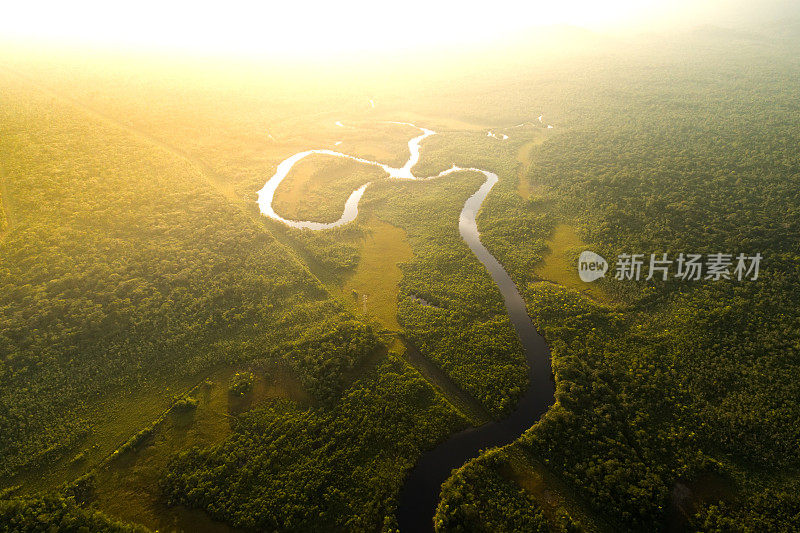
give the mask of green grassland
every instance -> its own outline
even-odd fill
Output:
[[[548,252],[534,270],[535,274],[544,279],[569,288],[584,292],[594,298],[601,299],[605,297],[603,290],[599,283],[588,284],[580,280],[577,269],[577,259],[581,252],[587,249],[587,245],[583,242],[572,225],[561,223],[554,228],[552,235],[547,241]],[[606,276],[613,277],[613,271]]]
[[[346,300],[349,294],[355,312],[362,312],[378,321],[382,327],[394,331],[401,330],[397,318],[398,314],[399,286],[402,275],[401,265],[414,257],[406,235],[402,229],[374,218],[364,223],[365,232],[362,246],[359,252],[359,262],[354,272],[347,278],[342,287],[343,296]]]
[[[382,169],[368,166],[350,160],[318,154],[314,154],[298,162],[279,186],[274,197],[274,208],[278,214],[285,218],[293,220],[311,220],[319,222],[333,222],[339,219],[347,199],[353,191],[366,183],[384,178],[386,174]]]
[[[163,500],[158,483],[164,469],[173,455],[192,446],[209,446],[221,443],[230,435],[237,416],[254,409],[260,408],[280,399],[292,400],[301,406],[309,407],[314,404],[302,385],[285,365],[270,363],[257,363],[252,366],[256,379],[253,389],[240,397],[231,393],[228,388],[234,373],[234,368],[224,368],[212,373],[190,395],[199,402],[194,408],[174,409],[146,441],[122,455],[97,472],[94,482],[95,503],[105,513],[129,522],[142,524],[154,530],[177,530],[230,531],[225,523],[212,521],[204,512],[180,506],[168,507]]]
[[[519,181],[517,190],[523,200],[529,200],[534,191],[532,189],[529,177],[530,171],[531,156],[534,149],[546,140],[545,132],[536,138],[520,146],[517,152],[516,159],[520,166],[518,172]]]

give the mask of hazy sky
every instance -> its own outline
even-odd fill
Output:
[[[274,55],[344,53],[365,50],[403,49],[434,44],[488,40],[539,25],[568,24],[600,31],[617,31],[624,28],[644,30],[685,27],[701,24],[736,25],[746,21],[773,19],[791,5],[800,3],[795,0],[580,0],[485,0],[481,2],[460,1],[408,0],[401,2],[354,0],[262,2],[225,1],[221,2],[146,0],[123,2],[104,0],[47,1],[27,0],[6,4],[0,17],[0,36],[41,39],[112,46],[158,48],[212,52],[242,52]]]

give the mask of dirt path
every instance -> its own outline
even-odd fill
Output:
[[[566,510],[574,520],[579,521],[583,531],[590,533],[611,533],[618,530],[591,510],[588,503],[574,493],[573,489],[551,472],[541,463],[532,457],[515,443],[504,449],[509,458],[509,471],[503,472],[505,476],[516,483],[533,497],[542,508],[545,514],[551,523],[557,523],[560,509]]]
[[[480,426],[492,420],[492,416],[480,402],[461,388],[443,371],[434,363],[426,357],[410,342],[401,335],[397,335],[405,348],[404,359],[421,373],[420,374],[430,383],[460,412],[468,419],[473,426]]]

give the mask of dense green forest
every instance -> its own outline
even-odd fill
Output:
[[[410,183],[376,183],[371,207],[389,222],[405,229],[415,257],[404,265],[399,297],[398,318],[408,337],[423,353],[447,373],[458,385],[483,404],[486,409],[498,417],[509,410],[527,382],[520,344],[508,320],[499,291],[460,238],[456,223],[462,204],[483,181],[482,176],[471,172],[446,181]],[[425,300],[429,305],[424,304],[411,296]]]
[[[169,466],[162,484],[167,500],[205,508],[212,516],[238,527],[261,531],[284,530],[307,531],[333,530],[342,531],[371,531],[379,524],[392,527],[393,498],[402,482],[402,475],[422,448],[464,423],[427,383],[402,361],[392,358],[379,364],[343,394],[332,410],[303,410],[290,403],[278,403],[239,417],[233,435],[217,448],[203,450],[193,449],[177,457]]]
[[[490,76],[409,69],[420,81],[412,88],[399,82],[409,71],[329,84],[321,93],[297,89],[312,80],[188,68],[182,81],[168,69],[97,57],[94,71],[64,59],[4,57],[0,80],[0,491],[0,531],[140,531],[105,512],[102,502],[128,495],[107,479],[140,474],[142,454],[178,434],[167,458],[148,474],[152,492],[165,509],[204,512],[210,519],[195,526],[264,531],[395,531],[398,492],[421,453],[468,425],[507,415],[527,386],[525,361],[498,289],[458,234],[458,212],[485,179],[472,171],[425,182],[374,181],[363,198],[355,224],[325,232],[297,231],[265,219],[256,211],[255,194],[283,158],[309,148],[326,148],[402,165],[415,129],[383,122],[409,119],[438,132],[424,142],[415,175],[430,175],[456,164],[490,170],[500,176],[478,219],[482,241],[512,275],[552,353],[557,403],[511,446],[486,451],[459,468],[443,486],[435,521],[437,531],[792,531],[800,525],[800,389],[797,383],[800,281],[800,154],[800,61],[791,45],[720,32],[695,32],[678,41],[649,41],[638,48],[525,68],[493,63]],[[559,223],[574,229],[588,248],[611,260],[621,253],[760,253],[764,259],[756,281],[598,281],[599,292],[573,290],[535,272],[554,247],[553,232]],[[397,314],[403,338],[420,352],[428,371],[341,287],[357,267],[371,216],[402,230],[414,257],[401,264]],[[282,216],[334,220],[350,190],[377,176],[311,158],[286,188]],[[202,396],[222,369],[223,432],[194,441],[185,429],[208,415]],[[488,129],[508,134],[508,139],[487,136]],[[265,382],[282,392],[264,395]],[[300,395],[280,380],[299,384]]]
[[[596,512],[620,529],[649,530],[673,527],[706,530],[788,531],[797,528],[799,507],[795,495],[800,457],[796,374],[800,336],[796,307],[798,292],[797,204],[800,163],[795,149],[800,116],[796,57],[766,47],[744,46],[735,57],[715,52],[678,65],[668,55],[654,72],[654,58],[618,64],[614,74],[602,63],[582,72],[585,95],[563,114],[569,130],[534,150],[528,179],[536,192],[524,203],[502,194],[491,196],[481,223],[498,256],[524,287],[530,313],[552,350],[558,404],[519,441],[528,451],[574,486]],[[610,299],[605,301],[534,279],[528,261],[537,259],[538,245],[522,255],[514,237],[523,227],[540,236],[558,220],[575,225],[589,248],[607,257],[636,252],[760,253],[766,257],[758,281],[626,282],[601,281]]]
[[[479,531],[484,532],[507,531],[522,531],[534,533],[547,533],[553,529],[540,507],[532,497],[513,481],[503,476],[499,470],[502,460],[500,452],[493,451],[465,465],[446,481],[442,489],[443,497],[439,505],[435,526],[437,530],[460,532]]]
[[[138,526],[122,523],[111,518],[98,511],[86,510],[77,505],[74,498],[66,498],[49,496],[42,498],[17,498],[6,500],[0,500],[0,531],[14,533],[48,531],[71,532],[80,533],[90,531],[100,531],[118,533],[148,533],[148,529]]]
[[[64,449],[83,439],[91,439],[93,403],[98,396],[161,383],[165,376],[191,378],[216,365],[271,355],[284,344],[280,353],[321,401],[341,387],[341,374],[367,356],[378,343],[368,326],[345,317],[303,265],[252,220],[207,189],[186,165],[111,127],[87,122],[70,106],[52,105],[7,82],[3,93],[17,105],[3,107],[3,156],[9,192],[14,196],[19,222],[2,242],[2,324],[0,336],[2,393],[0,409],[2,467],[5,477],[32,463],[57,459]]]

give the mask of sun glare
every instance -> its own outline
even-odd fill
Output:
[[[593,29],[617,28],[634,23],[641,24],[675,17],[679,6],[689,6],[688,0],[617,0],[602,2],[596,0],[538,1],[512,0],[474,3],[410,0],[400,3],[359,0],[286,2],[169,2],[149,0],[131,3],[84,0],[73,2],[40,1],[16,2],[5,7],[0,22],[0,36],[115,47],[181,50],[221,53],[235,52],[274,55],[322,55],[369,51],[400,50],[442,44],[480,43],[537,26],[570,25]]]

